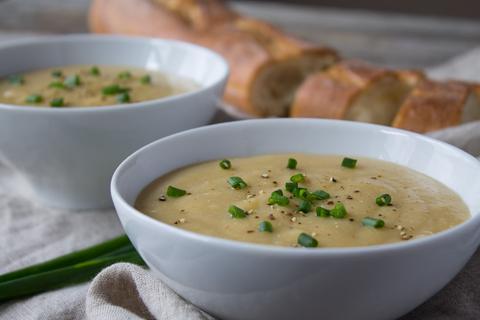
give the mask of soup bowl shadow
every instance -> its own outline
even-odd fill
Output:
[[[456,148],[420,135],[387,127],[343,121],[302,119],[268,119],[242,121],[199,128],[166,137],[144,147],[126,159],[117,169],[112,179],[111,188],[114,204],[124,229],[138,251],[155,274],[180,295],[214,316],[224,319],[391,319],[401,316],[425,301],[443,287],[458,273],[478,247],[480,241],[480,165],[476,159]],[[471,219],[448,230],[423,238],[391,244],[350,248],[321,248],[311,249],[267,246],[221,239],[186,231],[153,219],[132,207],[140,191],[156,178],[181,167],[209,160],[288,152],[295,153],[332,154],[367,157],[393,162],[421,172],[442,182],[460,195],[471,211]]]
[[[209,50],[195,45],[169,40],[112,36],[70,35],[40,38],[10,43],[0,47],[0,76],[19,74],[38,69],[74,65],[109,65],[142,68],[192,80],[200,87],[190,92],[158,99],[128,104],[96,107],[43,108],[32,106],[20,106],[0,104],[0,158],[19,172],[30,185],[38,199],[50,206],[75,209],[103,208],[112,206],[109,190],[109,183],[115,168],[127,156],[144,145],[169,134],[207,124],[214,115],[217,103],[221,98],[228,74],[228,67],[223,58]]]

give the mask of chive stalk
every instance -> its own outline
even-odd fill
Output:
[[[293,158],[289,158],[287,164],[287,168],[290,169],[296,169],[297,165],[297,160]]]
[[[41,103],[43,101],[43,97],[41,95],[37,94],[32,94],[28,96],[25,101],[28,103]]]
[[[322,207],[317,207],[316,210],[316,215],[319,217],[327,217],[331,216],[330,210],[327,209]]]
[[[176,198],[184,196],[187,192],[185,190],[169,185],[166,192],[167,196]]]
[[[311,203],[307,200],[302,200],[299,205],[298,211],[305,213],[309,213],[310,212],[312,207]]]
[[[247,217],[247,216],[246,212],[242,209],[234,205],[231,205],[228,210],[229,213],[231,214],[232,218],[241,219]]]
[[[309,235],[305,233],[302,233],[298,236],[297,243],[300,245],[304,247],[311,248],[317,247],[318,246],[318,242],[316,239]]]
[[[378,206],[386,206],[390,204],[391,204],[392,199],[390,195],[388,194],[383,194],[379,196],[378,196],[375,201]]]
[[[222,169],[227,170],[231,168],[231,163],[228,159],[224,159],[219,162],[219,165]]]
[[[63,107],[64,105],[64,100],[61,96],[60,98],[55,98],[50,101],[50,106],[53,107]]]
[[[347,215],[347,211],[343,203],[339,202],[337,202],[334,207],[334,208],[330,210],[330,215],[335,218],[339,219],[343,219]]]
[[[286,206],[289,204],[289,200],[288,197],[284,196],[282,190],[281,191],[280,189],[273,192],[272,193],[267,203],[270,205],[276,204],[280,206]]]
[[[350,168],[352,169],[356,167],[357,161],[356,159],[345,157],[344,159],[343,157],[342,164],[341,162],[342,167]]]
[[[268,221],[262,221],[259,225],[258,230],[261,232],[267,232],[271,233],[273,232],[273,228],[272,224]]]
[[[362,219],[362,224],[365,226],[376,228],[383,228],[385,224],[383,220],[370,217],[366,217]]]
[[[245,188],[247,187],[247,183],[241,178],[236,176],[231,176],[233,177],[229,177],[227,181],[230,186],[236,190]]]
[[[290,179],[290,181],[296,183],[300,183],[305,181],[305,176],[301,173],[300,173],[293,175]]]

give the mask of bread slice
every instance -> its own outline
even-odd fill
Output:
[[[395,127],[417,132],[421,133],[438,130],[449,127],[476,120],[480,120],[480,99],[475,93],[471,85],[456,81],[441,82],[423,79],[406,98],[392,124]]]
[[[142,35],[178,39],[195,43],[211,48],[221,54],[229,63],[231,71],[225,94],[226,101],[249,114],[259,116],[280,116],[287,115],[296,89],[308,74],[324,69],[338,60],[336,52],[326,47],[311,44],[288,35],[267,23],[258,20],[246,18],[241,16],[224,5],[221,0],[92,0],[89,18],[91,31],[102,33],[116,33]]]
[[[409,91],[410,87],[407,80],[414,75],[404,73],[403,79],[398,73],[381,68],[375,67],[359,61],[342,61],[324,72],[320,72],[310,76],[306,80],[297,91],[291,111],[292,117],[313,117],[350,120],[389,125],[393,119],[403,100]]]

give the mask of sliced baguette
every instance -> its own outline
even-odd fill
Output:
[[[264,22],[243,17],[231,10],[218,0],[92,0],[89,18],[91,31],[102,33],[114,33],[143,35],[184,40],[202,45],[217,51],[228,61],[231,71],[225,96],[227,102],[238,107],[243,111],[256,116],[278,116],[287,115],[296,89],[307,75],[330,66],[338,59],[335,51],[322,46],[314,45],[292,37]]]
[[[404,78],[395,72],[376,67],[357,61],[344,61],[335,65],[326,71],[310,75],[297,91],[291,111],[291,117],[313,117],[350,120],[389,125],[393,119],[404,98],[411,88],[407,80],[412,76],[405,73]]]
[[[406,98],[392,124],[395,127],[417,132],[421,133],[438,130],[449,127],[476,120],[480,120],[480,99],[475,93],[471,85],[456,81],[441,82],[424,79],[418,83],[418,84]]]

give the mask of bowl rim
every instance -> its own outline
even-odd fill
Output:
[[[111,35],[85,34],[81,34],[58,35],[53,35],[7,41],[0,45],[0,51],[11,48],[20,47],[20,48],[45,44],[65,44],[77,42],[120,43],[127,45],[144,44],[154,46],[157,44],[166,44],[186,48],[189,50],[206,53],[214,58],[222,67],[222,73],[217,79],[207,86],[201,84],[195,90],[161,98],[126,104],[119,104],[96,106],[74,106],[66,108],[44,108],[36,106],[24,105],[19,105],[0,103],[0,110],[5,110],[23,112],[50,113],[78,113],[101,112],[112,112],[142,107],[167,107],[168,103],[181,99],[188,98],[193,98],[198,95],[210,90],[225,82],[229,74],[229,67],[227,62],[222,56],[211,50],[205,47],[183,41],[160,38],[137,36]]]
[[[271,118],[267,119],[254,119],[215,124],[187,130],[162,138],[144,146],[123,160],[114,172],[111,182],[111,194],[118,215],[117,206],[123,206],[128,215],[137,220],[141,220],[145,223],[153,224],[156,228],[175,233],[180,237],[185,237],[191,240],[218,246],[227,247],[232,250],[253,252],[258,254],[281,255],[298,255],[308,257],[324,256],[363,255],[406,250],[430,245],[435,242],[445,240],[462,233],[472,225],[480,225],[480,212],[474,213],[470,212],[470,217],[461,223],[443,231],[424,237],[407,241],[356,247],[332,247],[304,248],[268,245],[227,239],[203,234],[179,228],[155,219],[141,212],[128,203],[121,195],[117,188],[119,175],[130,167],[130,162],[147,150],[167,140],[177,139],[179,137],[228,126],[243,126],[253,123],[276,122],[280,124],[293,121],[317,123],[333,123],[337,125],[350,126],[375,130],[392,132],[413,137],[441,147],[461,155],[469,162],[480,169],[480,161],[464,151],[454,146],[427,136],[404,130],[380,125],[342,120],[299,118]]]

